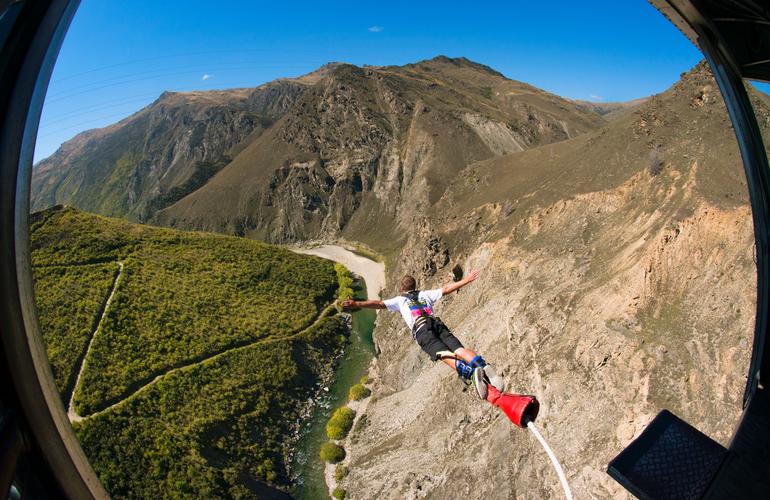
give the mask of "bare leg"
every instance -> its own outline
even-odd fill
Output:
[[[441,361],[442,361],[453,369],[455,369],[455,365],[456,361],[455,359],[447,358],[442,358]]]
[[[461,347],[454,351],[454,354],[465,361],[468,362],[472,361],[477,355],[475,352],[467,348]]]
[[[453,352],[456,356],[466,362],[470,362],[476,355],[476,353],[466,348],[459,348]],[[451,368],[455,369],[455,365],[456,361],[453,359],[448,359],[446,358],[441,360]]]

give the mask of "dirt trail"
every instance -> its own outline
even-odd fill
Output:
[[[101,328],[102,323],[112,301],[122,275],[124,267],[123,262],[119,261],[117,263],[119,267],[117,275],[116,275],[109,295],[103,307],[101,315],[92,335],[82,360],[80,368],[68,403],[67,414],[70,422],[80,421],[84,418],[77,414],[73,405],[75,395],[80,384],[81,378],[86,365],[86,361],[90,352],[93,342]]]
[[[263,344],[290,340],[297,337],[314,326],[326,315],[333,304],[321,311],[313,323],[297,332],[283,337],[265,339],[231,348],[190,364],[171,369],[157,376],[124,398],[101,410],[86,416],[81,416],[76,413],[73,406],[74,396],[79,385],[81,376],[85,366],[85,361],[91,348],[93,341],[101,326],[102,321],[111,302],[123,269],[123,264],[119,261],[120,269],[109,297],[105,305],[104,310],[87,349],[68,407],[68,416],[71,422],[75,422],[98,415],[111,410],[121,405],[147,390],[161,379],[176,372],[187,370],[199,365],[210,362],[222,356],[235,351]],[[322,245],[317,247],[307,248],[290,248],[297,253],[314,255],[341,263],[354,273],[362,277],[366,283],[368,298],[373,299],[379,299],[379,293],[385,282],[384,265],[358,255],[342,247],[334,245]]]
[[[182,366],[171,369],[157,376],[127,396],[111,405],[84,417],[78,417],[79,419],[88,418],[104,413],[121,405],[147,390],[161,379],[177,372],[189,370],[197,366],[211,362],[225,355],[241,350],[256,346],[295,339],[316,325],[322,319],[327,316],[330,310],[335,307],[334,302],[323,309],[312,323],[306,327],[296,332],[286,336],[264,339],[230,348],[212,355],[204,359]]]

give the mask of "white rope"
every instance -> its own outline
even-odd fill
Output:
[[[555,455],[544,438],[539,432],[532,421],[530,421],[526,423],[530,431],[534,434],[548,455],[560,480],[565,496],[567,500],[573,500],[573,497],[570,488],[563,470]]]

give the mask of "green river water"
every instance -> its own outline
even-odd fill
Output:
[[[348,391],[352,385],[356,384],[365,373],[375,353],[372,334],[376,317],[375,311],[363,309],[352,313],[352,329],[350,341],[347,345],[343,356],[335,373],[335,379],[328,388],[328,392],[322,392],[310,418],[302,427],[292,466],[295,485],[291,493],[297,500],[315,500],[328,498],[328,491],[324,477],[324,464],[319,457],[320,446],[327,441],[325,426],[333,410],[347,403],[348,399]],[[365,298],[367,293],[362,279],[356,283],[356,298]]]

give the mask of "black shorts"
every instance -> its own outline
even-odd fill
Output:
[[[461,343],[441,320],[437,318],[432,318],[432,321],[425,324],[414,333],[415,339],[424,352],[430,355],[431,360],[438,361],[438,351],[448,351],[453,352],[458,349],[464,347]]]

